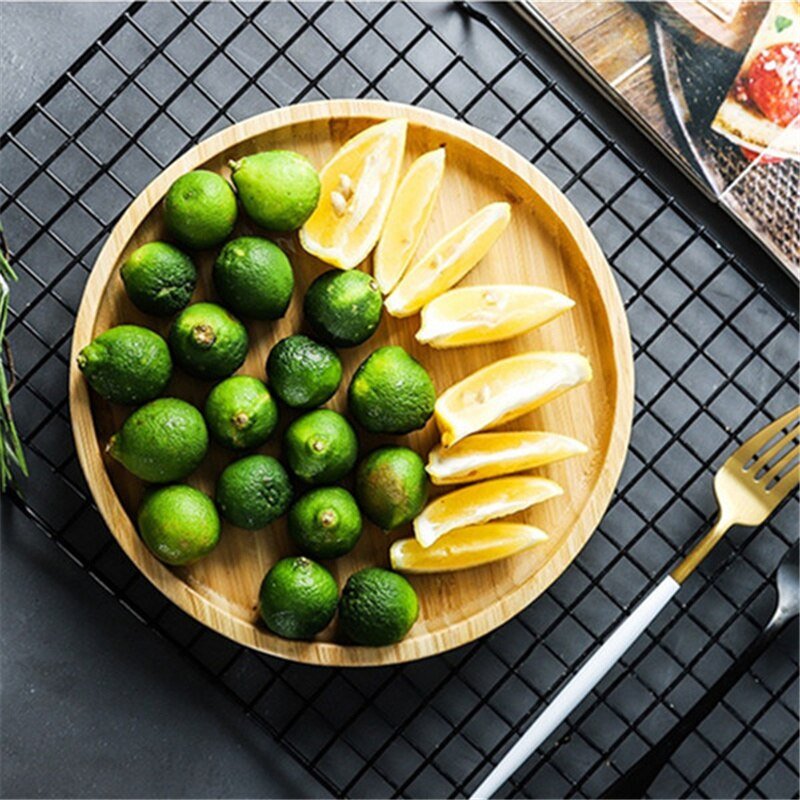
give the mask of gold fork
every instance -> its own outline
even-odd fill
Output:
[[[473,794],[471,798],[491,798],[499,789],[601,680],[666,605],[720,539],[734,525],[756,526],[762,523],[800,481],[800,443],[800,405],[757,432],[729,457],[715,475],[714,489],[719,507],[718,519],[709,531],[672,572],[663,578],[564,686]]]
[[[776,507],[799,482],[800,474],[797,463],[800,447],[795,441],[800,435],[797,425],[800,418],[800,405],[757,432],[729,457],[716,474],[714,480],[714,489],[719,507],[719,514],[714,526],[671,573],[677,583],[682,584],[730,528],[735,525],[755,526],[763,523]],[[788,431],[778,441],[766,448],[783,431]],[[793,442],[796,446],[783,453]]]

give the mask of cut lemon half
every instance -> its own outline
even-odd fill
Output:
[[[380,236],[397,184],[405,147],[407,120],[393,119],[368,128],[346,142],[320,172],[321,191],[318,206],[300,230],[300,242],[305,250],[325,262],[342,269],[351,269],[366,259]]]
[[[546,478],[530,476],[519,476],[492,480],[474,484],[441,496],[429,503],[415,519],[413,525],[416,539],[422,547],[427,548],[434,544],[439,538],[450,531],[516,513],[553,497],[563,494],[562,488],[555,482]]]
[[[411,573],[432,573],[458,570],[487,564],[516,554],[547,540],[547,534],[534,526],[516,523],[504,523],[500,522],[462,528],[448,533],[430,548],[423,548],[415,538],[408,538],[395,541],[390,548],[390,559],[392,568],[397,571]]]
[[[577,353],[541,351],[508,357],[476,371],[445,391],[437,400],[435,406],[435,417],[442,436],[442,445],[449,447],[470,434],[505,423],[534,409],[572,388],[590,380],[592,376],[591,366],[585,357]]]
[[[388,294],[401,278],[416,250],[429,221],[437,198],[444,172],[445,160],[445,148],[439,148],[423,155],[414,161],[396,191],[389,210],[385,225],[373,257],[373,276],[384,294]]]
[[[545,288],[526,285],[494,285],[457,288],[436,297],[421,310],[421,326],[416,335],[418,341],[436,348],[447,348],[506,340],[550,321],[575,305],[574,301],[559,292]]]
[[[529,431],[474,434],[447,449],[438,444],[430,451],[426,470],[435,485],[454,484],[482,480],[523,471],[585,453],[588,449],[583,443],[573,438],[555,433]]]
[[[505,229],[510,221],[510,205],[504,201],[486,205],[433,246],[427,254],[411,266],[386,300],[385,305],[388,312],[398,318],[412,315],[426,304],[459,281],[484,257],[492,245]]]

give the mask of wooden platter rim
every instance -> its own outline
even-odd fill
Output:
[[[114,537],[134,564],[163,594],[198,621],[240,644],[280,657],[304,663],[331,666],[374,666],[405,662],[441,653],[483,636],[521,611],[560,575],[587,542],[607,508],[621,472],[627,450],[633,415],[633,360],[628,325],[619,291],[600,247],[583,219],[557,187],[518,153],[489,134],[436,112],[408,105],[376,100],[334,100],[305,103],[269,111],[228,127],[201,142],[168,166],[136,197],[114,227],[99,254],[86,285],[74,327],[69,382],[70,414],[79,462],[101,514]],[[391,647],[371,648],[324,642],[297,642],[279,638],[228,612],[188,585],[149,552],[137,534],[134,523],[122,505],[103,462],[102,448],[95,426],[88,387],[76,365],[76,355],[92,338],[97,307],[127,242],[176,177],[199,166],[235,144],[286,126],[342,118],[384,119],[402,115],[412,123],[441,132],[477,148],[513,172],[559,217],[591,272],[608,317],[616,375],[612,430],[599,478],[584,505],[573,533],[540,570],[510,593],[486,606],[481,612],[444,628],[411,637]]]

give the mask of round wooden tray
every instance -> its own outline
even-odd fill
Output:
[[[98,258],[85,289],[74,331],[70,380],[71,414],[78,455],[91,491],[110,530],[132,561],[164,594],[199,621],[237,642],[276,656],[321,665],[385,665],[433,655],[475,639],[508,620],[541,594],[562,572],[587,541],[605,511],[622,468],[630,432],[633,401],[633,367],[628,328],[620,296],[599,246],[573,207],[548,179],[512,150],[480,130],[424,109],[377,101],[336,100],[299,105],[268,112],[231,127],[200,143],[170,166],[137,197],[114,228]],[[432,148],[446,145],[447,163],[443,187],[421,250],[487,202],[506,199],[512,206],[512,220],[507,230],[463,284],[528,282],[558,289],[575,299],[578,306],[552,323],[508,342],[451,350],[435,350],[414,341],[419,317],[397,320],[385,314],[377,333],[362,346],[341,352],[345,368],[344,383],[329,405],[342,410],[350,376],[370,351],[388,343],[400,343],[429,369],[439,393],[473,370],[501,357],[529,350],[574,350],[584,353],[593,363],[594,380],[506,427],[548,430],[577,437],[591,447],[588,454],[539,470],[565,487],[565,495],[522,516],[550,533],[547,544],[493,565],[449,574],[410,577],[422,601],[420,618],[404,642],[382,649],[337,644],[335,624],[315,642],[293,642],[272,635],[259,621],[256,606],[259,585],[270,564],[293,551],[283,521],[256,533],[225,526],[219,547],[209,556],[191,567],[169,568],[154,558],[136,535],[135,516],[144,486],[103,452],[108,439],[130,411],[107,403],[91,392],[75,364],[75,355],[100,332],[123,322],[146,325],[166,334],[169,322],[143,315],[129,302],[116,269],[134,248],[164,235],[159,202],[175,178],[200,166],[228,176],[227,159],[276,147],[302,151],[320,168],[345,140],[376,121],[399,116],[409,119],[406,162]],[[301,301],[307,285],[328,267],[301,251],[295,236],[278,236],[276,240],[293,261],[297,286],[288,314],[276,323],[248,322],[252,348],[241,372],[264,378],[264,362],[273,343],[301,328]],[[341,585],[355,568],[387,564],[390,540],[411,533],[409,528],[390,537],[368,524],[354,552],[328,565]],[[212,495],[216,476],[234,456],[213,446],[207,460],[188,481]],[[181,396],[201,406],[211,386],[176,372],[167,394]],[[438,437],[433,419],[424,430],[398,439],[425,455]],[[201,278],[194,300],[213,296],[209,271],[215,253],[204,253],[197,258]],[[388,438],[363,437],[362,453]],[[277,453],[279,435],[263,451]],[[243,219],[237,232],[254,231]]]

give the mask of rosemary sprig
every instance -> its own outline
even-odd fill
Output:
[[[21,442],[13,419],[10,398],[10,392],[14,384],[13,360],[10,347],[5,335],[9,312],[10,290],[9,281],[17,281],[17,276],[10,264],[4,232],[0,222],[0,411],[0,491],[4,493],[9,486],[17,489],[13,470],[15,466],[27,478],[28,470]]]

